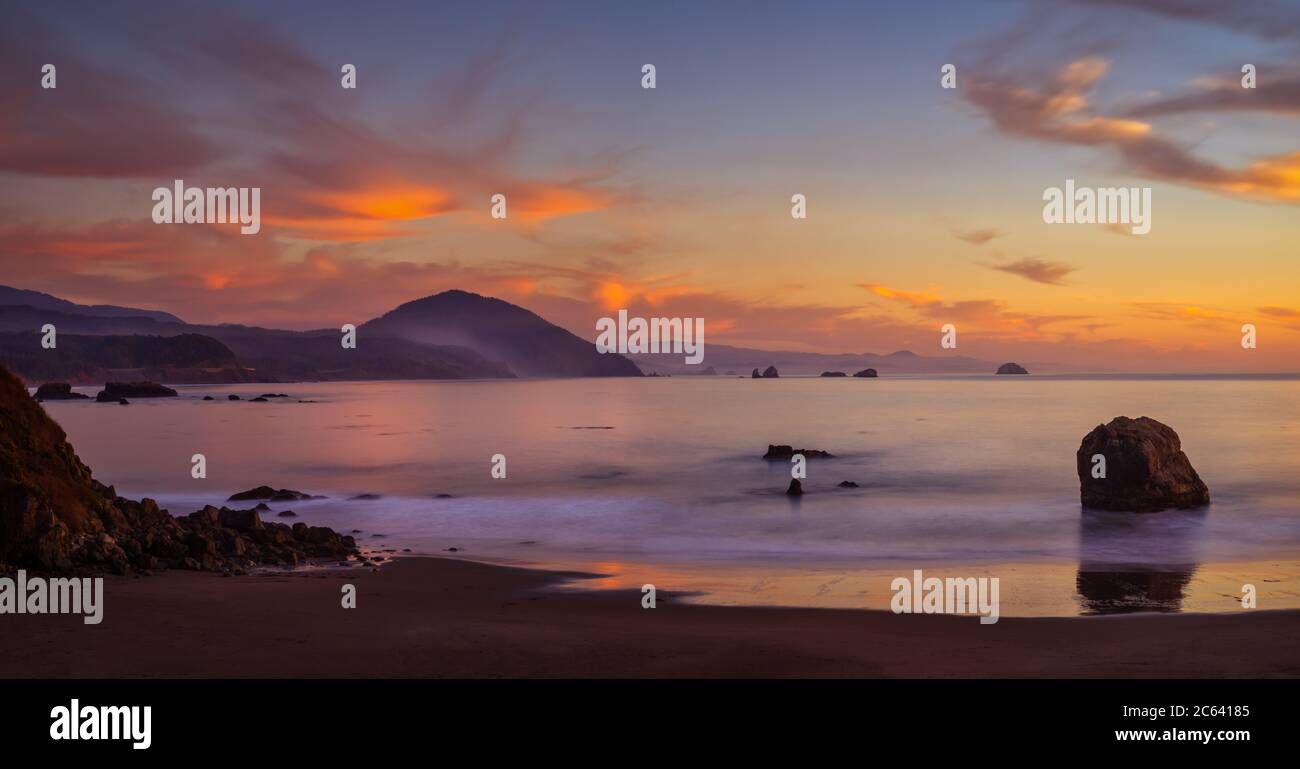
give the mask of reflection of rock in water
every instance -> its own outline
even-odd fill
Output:
[[[1089,614],[1114,614],[1136,612],[1175,612],[1180,610],[1186,587],[1196,569],[1194,564],[1178,570],[1158,571],[1129,571],[1095,570],[1099,567],[1108,568],[1103,564],[1083,563],[1079,568],[1076,584],[1085,612]]]
[[[1186,588],[1197,568],[1204,513],[1196,511],[1174,511],[1138,515],[1084,511],[1080,521],[1080,564],[1075,585],[1085,614],[1115,614],[1137,612],[1175,612],[1181,610]]]

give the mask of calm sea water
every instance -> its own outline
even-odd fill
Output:
[[[709,591],[722,601],[881,606],[881,591],[844,575],[909,574],[913,567],[953,576],[1016,570],[1023,575],[1018,613],[1229,608],[1222,596],[1251,564],[1274,564],[1257,579],[1276,607],[1300,605],[1295,575],[1300,548],[1300,380],[936,377],[855,380],[676,377],[667,379],[344,383],[181,387],[180,399],[137,400],[128,407],[72,401],[46,404],[97,477],[127,496],[151,496],[179,515],[261,483],[329,496],[326,500],[289,504],[300,520],[345,531],[360,529],[367,544],[439,555],[456,546],[460,555],[484,560],[572,566],[608,574],[607,584],[640,586],[644,574],[656,574],[677,589]],[[1209,509],[1136,516],[1081,514],[1074,454],[1086,432],[1117,415],[1150,416],[1172,426],[1215,499]],[[790,463],[761,460],[769,442],[828,450],[835,458],[810,460],[804,498],[787,498]],[[293,398],[263,403],[226,401],[226,394],[254,395],[283,391]],[[506,455],[507,479],[490,477],[492,455]],[[207,479],[191,478],[191,456],[207,457]],[[379,500],[349,500],[362,493],[381,495]]]

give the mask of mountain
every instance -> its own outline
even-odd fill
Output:
[[[121,307],[110,305],[81,305],[40,292],[0,285],[0,305],[11,305],[31,307],[43,310],[53,310],[68,314],[101,317],[140,317],[166,323],[183,323],[181,319],[174,315],[160,311]]]
[[[0,334],[19,335],[0,344],[0,360],[28,380],[94,381],[104,367],[150,370],[159,376],[139,377],[170,382],[212,382],[316,380],[513,378],[517,376],[640,376],[637,366],[619,355],[600,355],[592,342],[587,342],[520,307],[499,300],[455,290],[411,302],[359,327],[356,349],[342,349],[339,330],[290,331],[231,324],[213,325],[187,324],[169,315],[91,315],[84,307],[36,292],[9,289],[12,300],[28,299],[42,306],[0,304]],[[128,342],[107,337],[173,338],[184,334],[197,335],[220,343],[235,360],[209,366],[182,355],[166,366],[153,354],[167,348],[157,342]],[[43,351],[34,332],[49,322],[57,328],[58,348]],[[87,355],[93,365],[79,366],[76,357]],[[58,353],[65,344],[77,346]]]
[[[375,336],[399,338],[427,345],[453,345],[471,348],[491,359],[500,361],[521,377],[579,377],[642,376],[637,366],[621,355],[598,353],[594,344],[546,321],[534,313],[505,301],[458,290],[451,290],[404,304],[380,317],[366,323],[358,329],[358,338]]]
[[[992,372],[997,365],[981,359],[958,355],[922,356],[908,350],[901,350],[889,354],[861,353],[827,354],[791,351],[773,351],[709,344],[705,347],[703,364],[696,366],[685,365],[680,354],[643,354],[628,356],[647,370],[665,374],[697,374],[704,364],[718,371],[735,371],[739,376],[757,368],[761,370],[773,365],[784,375],[815,375],[823,371],[856,371],[866,368],[874,368],[881,374],[983,374]]]
[[[174,336],[143,336],[59,334],[54,350],[41,347],[41,333],[33,332],[0,333],[0,360],[25,381],[40,383],[54,381],[82,384],[102,383],[111,380],[210,382],[250,381],[253,373],[242,368],[230,348],[213,338],[197,334],[182,334]]]

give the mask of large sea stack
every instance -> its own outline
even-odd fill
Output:
[[[1081,488],[1081,502],[1084,507],[1112,511],[1155,512],[1166,509],[1199,507],[1210,503],[1209,491],[1182,450],[1179,437],[1173,429],[1158,421],[1147,417],[1135,419],[1119,416],[1106,425],[1099,425],[1084,437],[1075,457]],[[1104,457],[1104,477],[1094,477],[1100,464],[1095,456]]]

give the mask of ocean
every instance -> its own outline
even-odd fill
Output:
[[[82,401],[44,404],[98,478],[130,497],[150,496],[178,515],[261,484],[327,495],[328,499],[271,505],[298,517],[266,519],[328,526],[355,535],[368,548],[578,570],[597,575],[574,585],[639,589],[645,583],[689,601],[885,609],[890,579],[922,569],[937,576],[1001,578],[1002,614],[1034,616],[1142,611],[1239,611],[1243,584],[1255,584],[1259,609],[1300,607],[1300,384],[1296,378],[899,376],[869,379],[682,377],[671,378],[179,386],[180,398],[133,401],[129,407]],[[1086,432],[1118,415],[1149,416],[1172,426],[1214,499],[1207,509],[1139,515],[1081,512],[1074,454]],[[802,498],[786,497],[791,464],[761,459],[769,443],[829,451],[834,457],[809,459]],[[207,478],[190,477],[194,454],[206,457]],[[506,478],[492,478],[493,455],[505,456]],[[288,393],[291,398],[248,402],[261,393]]]

